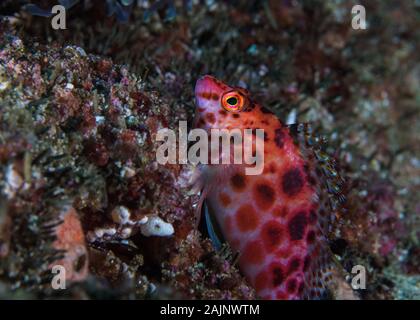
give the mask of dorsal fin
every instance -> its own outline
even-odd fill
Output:
[[[336,213],[342,206],[345,200],[343,189],[345,180],[341,176],[335,159],[326,152],[326,138],[315,135],[311,126],[309,123],[296,124],[288,125],[289,131],[295,142],[299,147],[306,162],[307,168],[308,179],[314,183],[319,182],[318,188],[319,206],[319,218],[321,226],[321,230],[327,235]]]
[[[311,125],[307,123],[288,125],[290,134],[299,147],[307,165],[307,171],[308,179],[317,181],[312,182],[317,185],[317,193],[319,200],[319,210],[318,214],[319,226],[322,232],[318,243],[318,247],[313,249],[312,253],[308,253],[313,257],[305,276],[306,286],[307,290],[303,293],[306,299],[321,299],[344,298],[336,295],[339,290],[345,291],[347,295],[345,298],[350,299],[357,299],[357,297],[344,279],[345,275],[342,268],[332,252],[328,245],[328,239],[335,213],[342,208],[345,198],[343,194],[344,180],[340,174],[338,166],[334,158],[329,155],[326,150],[327,140],[323,137],[317,136],[313,131]]]
[[[319,249],[319,255],[313,259],[308,269],[305,273],[305,290],[303,293],[303,298],[310,300],[326,299],[347,300],[356,300],[360,299],[358,295],[345,280],[347,274],[341,266],[340,262],[335,257],[328,246],[326,241],[321,241]]]

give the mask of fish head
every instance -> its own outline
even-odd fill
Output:
[[[249,110],[251,103],[248,91],[246,89],[239,87],[231,87],[212,76],[206,75],[197,80],[195,88],[196,106],[196,126],[207,129],[216,128],[240,128],[242,123],[239,114]]]

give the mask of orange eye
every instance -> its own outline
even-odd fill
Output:
[[[230,112],[236,112],[242,110],[245,104],[245,100],[243,96],[239,93],[236,91],[231,91],[223,95],[222,100],[222,105],[224,109]]]

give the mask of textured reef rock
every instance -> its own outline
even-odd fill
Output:
[[[275,110],[287,122],[313,122],[316,133],[325,134],[329,141],[329,152],[335,156],[347,181],[347,204],[337,215],[330,237],[332,250],[349,273],[356,264],[367,268],[367,290],[359,290],[362,299],[394,298],[411,299],[420,297],[419,158],[420,67],[418,59],[420,40],[420,7],[416,1],[361,1],[367,10],[368,30],[351,29],[351,1],[207,1],[184,11],[180,1],[159,1],[147,23],[143,20],[144,8],[133,7],[127,24],[119,24],[115,17],[107,17],[104,6],[83,6],[81,1],[68,12],[67,30],[53,31],[49,20],[20,11],[16,1],[4,1],[5,14],[21,33],[19,37],[2,26],[0,56],[0,139],[1,183],[2,197],[0,207],[0,294],[5,282],[10,289],[34,287],[38,296],[58,294],[39,286],[50,281],[49,268],[54,261],[73,261],[73,266],[85,280],[73,286],[71,297],[126,297],[253,298],[254,294],[239,273],[229,249],[216,254],[202,228],[194,229],[194,197],[189,196],[184,185],[190,171],[182,166],[161,166],[156,164],[154,134],[161,127],[177,128],[178,120],[193,121],[193,84],[199,76],[209,73],[232,84],[247,86],[260,103]],[[57,228],[69,208],[73,208],[82,227],[87,255],[65,255],[62,248],[78,248],[76,239],[57,240]],[[146,221],[162,223],[168,236],[145,236],[155,232]],[[179,14],[167,22],[167,4],[176,4]],[[38,2],[45,9],[52,1]],[[89,274],[83,272],[86,263]]]
[[[237,269],[215,254],[208,241],[202,241],[200,235],[194,229],[194,197],[188,196],[183,175],[189,173],[178,165],[159,166],[155,158],[157,130],[164,127],[177,128],[179,120],[186,120],[186,113],[177,105],[166,102],[155,92],[146,91],[141,79],[130,73],[127,68],[115,64],[110,60],[86,54],[83,49],[73,46],[47,46],[22,40],[2,25],[0,41],[1,125],[1,142],[0,146],[2,195],[1,212],[1,278],[13,288],[43,289],[43,295],[48,292],[52,274],[51,267],[59,263],[67,268],[66,278],[70,283],[105,278],[125,296],[147,297],[156,294],[174,294],[160,290],[160,284],[167,282],[182,296],[218,298],[230,297],[245,298],[252,297],[252,291],[238,274]]]

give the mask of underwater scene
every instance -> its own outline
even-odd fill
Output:
[[[341,0],[1,0],[0,5],[0,300],[66,299],[85,300],[420,300],[420,0]]]

